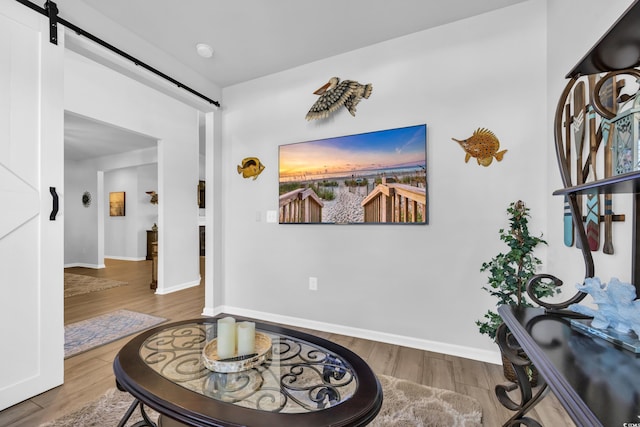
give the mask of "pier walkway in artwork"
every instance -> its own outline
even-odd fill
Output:
[[[300,188],[289,192],[280,196],[279,201],[279,215],[280,223],[320,223],[322,218],[322,212],[323,202],[313,189],[309,188]]]
[[[336,198],[330,201],[324,201],[316,194],[312,188],[300,188],[281,195],[279,205],[279,223],[427,223],[426,188],[397,183],[391,180],[384,180],[382,184],[378,184],[368,195],[366,188],[356,186],[348,187],[343,185],[334,189]]]
[[[361,202],[364,209],[364,223],[417,223],[426,221],[426,189],[405,184],[395,183],[381,183]]]

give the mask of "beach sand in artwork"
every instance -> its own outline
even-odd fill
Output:
[[[361,203],[367,195],[367,187],[345,187],[342,181],[340,185],[334,188],[334,192],[335,196],[334,200],[328,201],[324,201],[324,206],[322,210],[322,222],[333,223],[359,223],[364,221],[364,209]]]

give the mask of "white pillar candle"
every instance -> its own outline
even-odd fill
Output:
[[[235,356],[236,346],[236,323],[234,317],[225,317],[217,321],[217,353],[219,359],[223,359],[233,357]]]
[[[255,353],[255,322],[239,322],[237,325],[237,333],[238,355],[239,356]]]

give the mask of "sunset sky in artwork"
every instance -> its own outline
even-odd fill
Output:
[[[279,146],[279,164],[280,180],[287,180],[295,176],[305,176],[312,179],[314,175],[333,174],[342,172],[353,173],[405,166],[425,166],[426,146],[426,125],[407,127],[367,133]]]

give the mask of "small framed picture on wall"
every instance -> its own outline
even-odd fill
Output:
[[[125,192],[110,192],[109,197],[110,216],[125,216]]]
[[[204,209],[205,207],[205,181],[200,180],[198,186],[198,204],[199,208]]]

